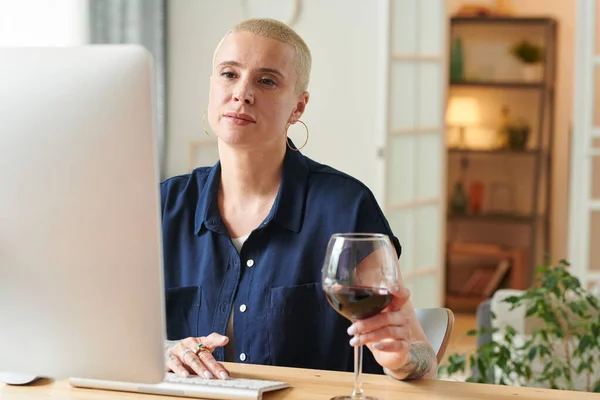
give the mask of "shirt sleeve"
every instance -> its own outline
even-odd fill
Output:
[[[366,189],[365,195],[363,196],[359,205],[359,209],[357,219],[356,232],[361,233],[380,233],[388,236],[397,253],[397,256],[400,257],[402,248],[399,240],[393,233],[387,220],[372,193],[369,189]]]
[[[160,205],[161,213],[161,217],[164,218],[164,212],[166,203],[166,199],[168,194],[168,181],[164,181],[160,183],[160,201],[161,201]]]

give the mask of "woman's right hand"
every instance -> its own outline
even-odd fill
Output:
[[[167,351],[167,367],[168,371],[172,371],[181,377],[187,377],[190,373],[194,373],[201,377],[209,379],[217,378],[222,379],[227,379],[229,374],[222,364],[216,361],[212,354],[212,350],[217,347],[225,346],[229,341],[228,337],[216,333],[212,333],[206,337],[190,337],[182,340],[173,346],[169,347]],[[195,351],[200,343],[206,348],[210,349],[210,351],[200,351],[197,356]]]

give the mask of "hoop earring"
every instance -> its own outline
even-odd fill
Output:
[[[302,146],[301,146],[298,148],[293,148],[290,144],[289,137],[286,138],[286,141],[287,145],[291,150],[295,151],[299,151],[305,147],[309,139],[309,130],[307,126],[303,121],[299,120],[295,121],[298,122],[299,122],[305,127],[306,133],[306,139]],[[286,137],[287,135],[287,131],[291,125],[291,123],[286,129]]]
[[[207,111],[209,110],[205,109],[202,116],[202,121],[205,134],[210,137],[211,136],[207,129],[206,124],[206,120],[205,122]]]

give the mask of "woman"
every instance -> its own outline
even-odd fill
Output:
[[[350,325],[328,305],[320,286],[322,264],[330,235],[340,232],[361,232],[384,233],[390,237],[399,257],[401,248],[370,191],[356,179],[304,157],[287,137],[287,128],[300,121],[309,100],[307,89],[311,64],[310,52],[303,40],[286,25],[272,20],[261,19],[242,22],[226,35],[215,51],[207,115],[211,129],[218,138],[220,162],[212,168],[199,168],[189,175],[174,177],[161,184],[168,338],[174,340],[167,351],[169,369],[185,377],[191,372],[209,378],[227,378],[228,372],[218,361],[232,361],[260,364],[349,371],[353,370],[353,346],[366,344],[371,351],[364,354],[363,372],[386,373],[398,379],[416,379],[435,376],[437,367],[435,356],[420,327],[406,289],[402,284],[395,290],[393,301],[383,313]]]

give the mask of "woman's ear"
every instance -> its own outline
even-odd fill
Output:
[[[308,92],[303,92],[298,98],[297,104],[288,122],[292,124],[299,120],[305,112],[306,106],[309,100],[310,96]]]

